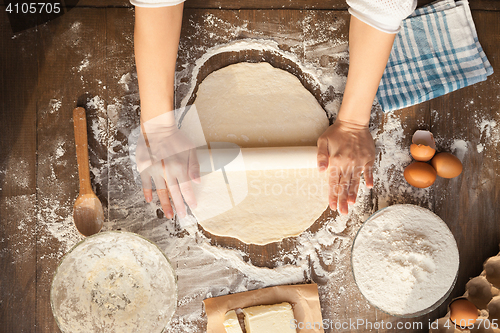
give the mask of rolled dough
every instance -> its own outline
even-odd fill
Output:
[[[275,68],[268,63],[239,63],[225,67],[210,74],[200,84],[194,104],[196,105],[205,136],[207,142],[231,142],[243,147],[311,146],[315,146],[317,140],[329,124],[326,114],[315,98],[301,83],[297,77],[287,71]]]
[[[197,145],[214,142],[229,142],[245,147],[315,146],[318,138],[329,125],[326,114],[317,101],[302,85],[294,75],[265,63],[238,63],[213,72],[200,84],[195,102],[195,107],[188,111],[182,122],[182,128],[188,133],[193,133],[197,120],[192,110],[197,110],[205,142],[201,142],[195,134]],[[297,235],[308,229],[320,216],[328,206],[326,175],[320,175],[316,168],[316,158],[312,155],[309,168],[297,169],[292,168],[254,171],[231,171],[231,168],[202,173],[201,185],[193,184],[198,206],[193,212],[202,227],[213,235],[234,237],[246,243],[263,245]]]

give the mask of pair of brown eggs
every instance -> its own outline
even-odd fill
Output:
[[[438,176],[445,178],[454,178],[461,174],[463,168],[462,164],[458,158],[450,153],[442,152],[436,154],[436,148],[432,132],[419,130],[414,134],[410,148],[410,152],[415,161],[405,168],[404,172],[404,176],[408,183],[414,187],[423,188],[431,186],[435,181]]]

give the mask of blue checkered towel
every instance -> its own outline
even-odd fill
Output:
[[[403,21],[401,30],[397,36],[386,68],[377,93],[377,98],[384,112],[388,112],[417,104],[484,80],[494,72],[479,42],[469,6],[467,0],[456,1],[450,0],[439,0],[427,6],[417,9],[410,17]]]

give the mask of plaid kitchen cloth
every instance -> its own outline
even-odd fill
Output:
[[[467,0],[456,1],[450,0],[440,0],[418,9],[409,17],[403,21],[401,29],[395,40],[390,57],[377,92],[377,99],[384,112],[388,112],[417,104],[487,79],[487,77],[494,72],[479,42],[469,6]]]

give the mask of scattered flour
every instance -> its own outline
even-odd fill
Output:
[[[408,144],[404,141],[405,137],[402,123],[400,118],[394,113],[384,114],[382,122],[375,127],[371,132],[374,138],[376,147],[377,158],[374,165],[374,186],[375,190],[374,197],[376,207],[383,208],[395,203],[400,203],[404,200],[405,202],[417,204],[424,206],[427,205],[429,209],[432,209],[432,202],[429,200],[430,196],[430,188],[418,189],[408,184],[404,178],[404,168],[411,163],[412,159],[409,151]],[[376,112],[381,112],[379,106],[375,106]]]
[[[460,139],[456,139],[450,147],[454,155],[456,156],[462,161],[468,149],[469,144],[468,143],[467,141]]]
[[[121,79],[117,82],[122,85],[125,90],[128,91],[130,90],[129,85],[134,78],[132,75],[132,73],[129,73],[122,75]],[[136,79],[136,74],[135,77]]]
[[[496,154],[497,157],[496,151],[500,142],[500,128],[496,120],[483,118],[478,121],[478,127],[480,131],[480,142],[477,146],[478,152],[483,152],[483,150],[489,150],[490,146],[492,146],[491,153],[488,154]]]
[[[87,110],[91,109],[91,110],[97,114],[98,117],[92,118],[91,132],[88,128],[88,133],[93,133],[96,140],[104,147],[108,146],[109,142],[108,128],[107,114],[107,110],[105,102],[100,96],[95,96],[87,102]]]
[[[34,167],[33,163],[31,163],[18,156],[14,155],[4,161],[4,164],[0,168],[4,168],[0,172],[0,188],[3,186],[2,182],[9,185],[12,189],[21,193],[26,193],[34,183],[35,178],[34,175]]]
[[[482,134],[485,138],[486,139],[490,139],[493,137],[498,137],[499,130],[497,126],[497,122],[495,120],[491,120],[483,119],[479,125]]]
[[[86,58],[82,60],[81,64],[78,68],[78,72],[82,72],[81,71],[89,66],[90,62],[88,58]]]
[[[62,144],[58,146],[56,150],[55,157],[58,158],[62,157],[65,153],[65,151],[63,147],[62,148],[63,144]]]
[[[77,33],[79,33],[81,29],[82,23],[77,21],[72,24],[70,28],[72,32]]]
[[[88,101],[90,102],[87,102],[87,108],[91,108],[96,109],[101,112],[105,112],[105,104],[104,100],[100,97],[99,96],[95,96]]]
[[[330,119],[336,119],[339,109],[340,109],[341,101],[340,99],[336,99],[331,101],[327,104],[324,107],[327,114]]]
[[[58,112],[60,108],[62,105],[62,101],[60,100],[55,99],[51,99],[50,102],[49,109],[49,113],[52,114]]]
[[[8,265],[18,265],[21,263],[30,262],[34,265],[36,260],[33,246],[36,238],[36,233],[34,229],[34,216],[36,208],[36,194],[29,194],[27,195],[20,195],[9,197],[0,197],[0,210],[6,215],[2,216],[3,232],[0,238],[0,259],[4,265],[4,269],[8,269]]]
[[[38,204],[39,208],[37,212],[38,228],[42,228],[44,232],[39,234],[38,243],[43,244],[50,240],[49,237],[57,239],[61,244],[59,250],[51,255],[60,258],[79,242],[84,238],[76,229],[74,225],[72,213],[73,206],[73,202],[69,200],[62,203],[54,198],[45,197]]]

